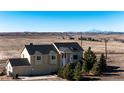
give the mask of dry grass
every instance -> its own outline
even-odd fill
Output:
[[[33,36],[31,37],[17,37],[19,38],[15,37],[0,37],[0,59],[3,59],[13,57],[19,57],[22,50],[25,44],[33,43],[37,44],[51,42],[49,43],[54,42],[73,42],[75,41],[79,43],[80,45],[80,41],[77,39],[78,35],[76,38],[76,40],[62,39],[61,37],[55,36],[48,36],[50,37],[45,36],[41,36],[35,37],[37,36],[33,37]],[[84,49],[85,51],[90,45],[92,48],[92,50],[98,53],[100,53],[104,52],[104,42],[95,42],[87,41],[83,41],[83,45],[82,46]],[[119,42],[115,42],[112,41],[108,42],[108,52],[119,53],[124,53],[123,50],[124,52],[124,43]],[[103,37],[98,35],[99,38],[107,37],[104,35]],[[108,36],[107,34],[108,37],[112,37],[111,36],[112,35]],[[112,36],[113,37],[114,37],[116,36]],[[96,37],[95,35],[94,37]]]

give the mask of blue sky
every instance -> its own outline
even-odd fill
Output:
[[[23,31],[30,32],[32,31],[37,32],[66,32],[86,31],[90,31],[93,29],[95,29],[105,31],[115,31],[124,32],[124,12],[122,11],[0,11],[0,32],[25,32]]]

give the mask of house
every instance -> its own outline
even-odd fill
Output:
[[[49,74],[57,72],[59,68],[60,68],[71,62],[76,62],[80,60],[82,58],[83,50],[77,42],[66,42],[60,43],[60,42],[58,43],[45,44],[39,45],[35,45],[31,43],[29,45],[25,45],[21,53],[21,58],[16,58],[8,59],[6,68],[7,70],[7,75],[15,74],[22,75],[38,75]]]

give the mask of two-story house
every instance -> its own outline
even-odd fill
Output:
[[[58,71],[58,69],[67,64],[71,62],[76,62],[80,60],[82,58],[83,50],[80,45],[76,42],[61,42],[63,43],[58,42],[60,43],[56,43],[46,44],[36,45],[32,44],[26,45],[25,46],[22,51],[21,54],[21,58],[14,58],[8,59],[6,68],[7,70],[7,75],[13,74],[24,75],[37,75],[50,74]]]

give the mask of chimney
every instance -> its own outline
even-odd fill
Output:
[[[33,44],[34,43],[30,43],[31,47]]]

